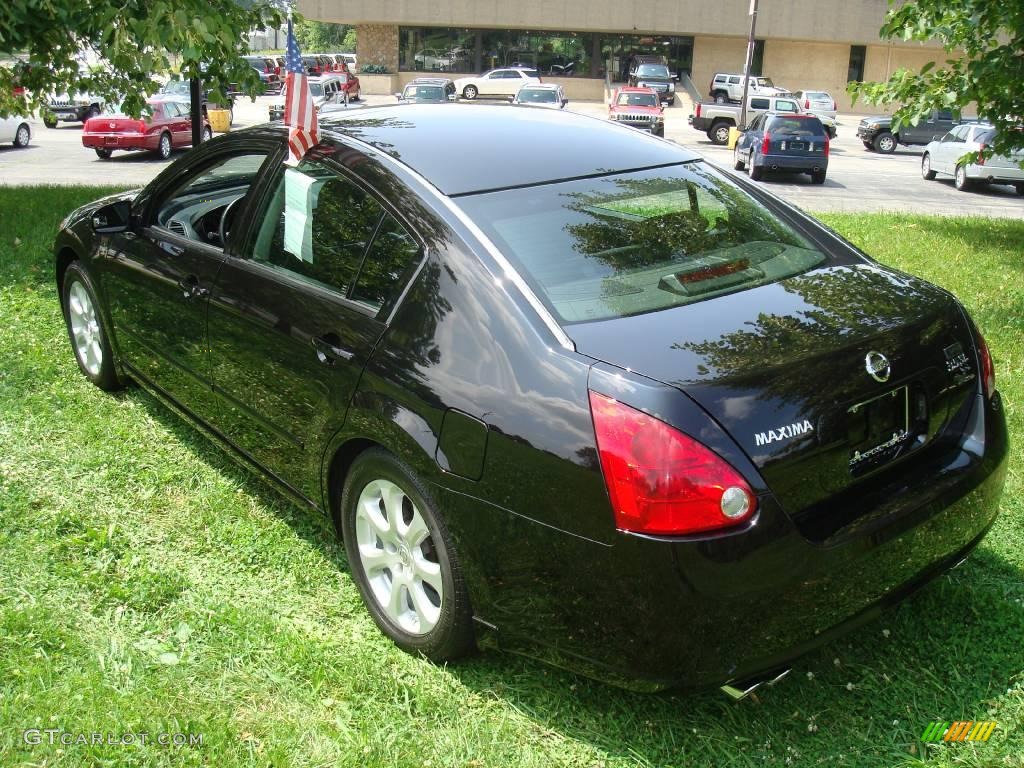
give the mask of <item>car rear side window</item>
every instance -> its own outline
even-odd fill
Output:
[[[661,310],[786,279],[824,263],[826,256],[721,174],[706,165],[695,163],[653,170],[461,197],[458,202],[516,266],[551,311],[564,323],[606,319]]]

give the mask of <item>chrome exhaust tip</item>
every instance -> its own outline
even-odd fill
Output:
[[[791,668],[787,668],[772,677],[752,678],[745,681],[734,681],[720,687],[720,690],[735,701],[742,700],[763,686],[768,687],[773,686],[784,678],[791,672]]]

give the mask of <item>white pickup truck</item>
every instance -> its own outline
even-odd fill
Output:
[[[698,103],[695,108],[695,113],[689,116],[689,123],[693,128],[705,132],[713,143],[723,145],[728,142],[729,129],[739,125],[741,110],[740,106],[706,103]],[[799,102],[791,94],[783,96],[748,95],[747,119],[748,123],[755,115],[768,111],[799,114],[812,114],[818,117],[831,138],[836,138],[836,120],[822,114],[803,109]]]

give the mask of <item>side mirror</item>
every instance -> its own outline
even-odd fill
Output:
[[[673,75],[672,78],[675,81],[679,81],[680,79],[679,75],[677,74],[675,75]]]
[[[101,207],[94,212],[92,218],[92,225],[94,232],[101,234],[109,234],[121,232],[128,230],[132,222],[131,213],[131,203],[125,199]]]
[[[402,96],[402,94],[397,92],[393,94],[396,98],[396,99],[401,100]]]
[[[561,104],[562,108],[566,107],[569,102],[569,101],[566,97],[564,100],[563,98]]]
[[[515,96],[509,96],[508,98],[508,102],[510,103],[514,103],[515,99]]]

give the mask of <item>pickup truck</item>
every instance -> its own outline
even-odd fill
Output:
[[[888,116],[867,117],[859,122],[857,134],[866,149],[886,154],[894,152],[898,144],[907,145],[925,145],[947,133],[955,126],[963,122],[977,122],[970,118],[957,119],[951,111],[933,110],[926,120],[922,120],[915,126],[908,123],[902,124],[896,132],[892,130],[892,118]]]
[[[741,112],[740,106],[702,103],[698,103],[689,120],[690,125],[697,130],[704,131],[713,143],[721,145],[728,144],[729,128],[738,126]],[[803,109],[797,100],[791,96],[772,96],[750,95],[748,99],[747,118],[749,122],[755,116],[764,112],[778,112],[800,114],[812,114],[818,117],[831,138],[836,137],[836,123],[833,119],[821,114]]]
[[[51,95],[43,112],[42,117],[45,126],[49,128],[55,128],[60,121],[80,122],[85,123],[88,119],[98,116],[104,110],[104,101],[101,97],[86,93],[79,93],[71,95],[67,93]]]

